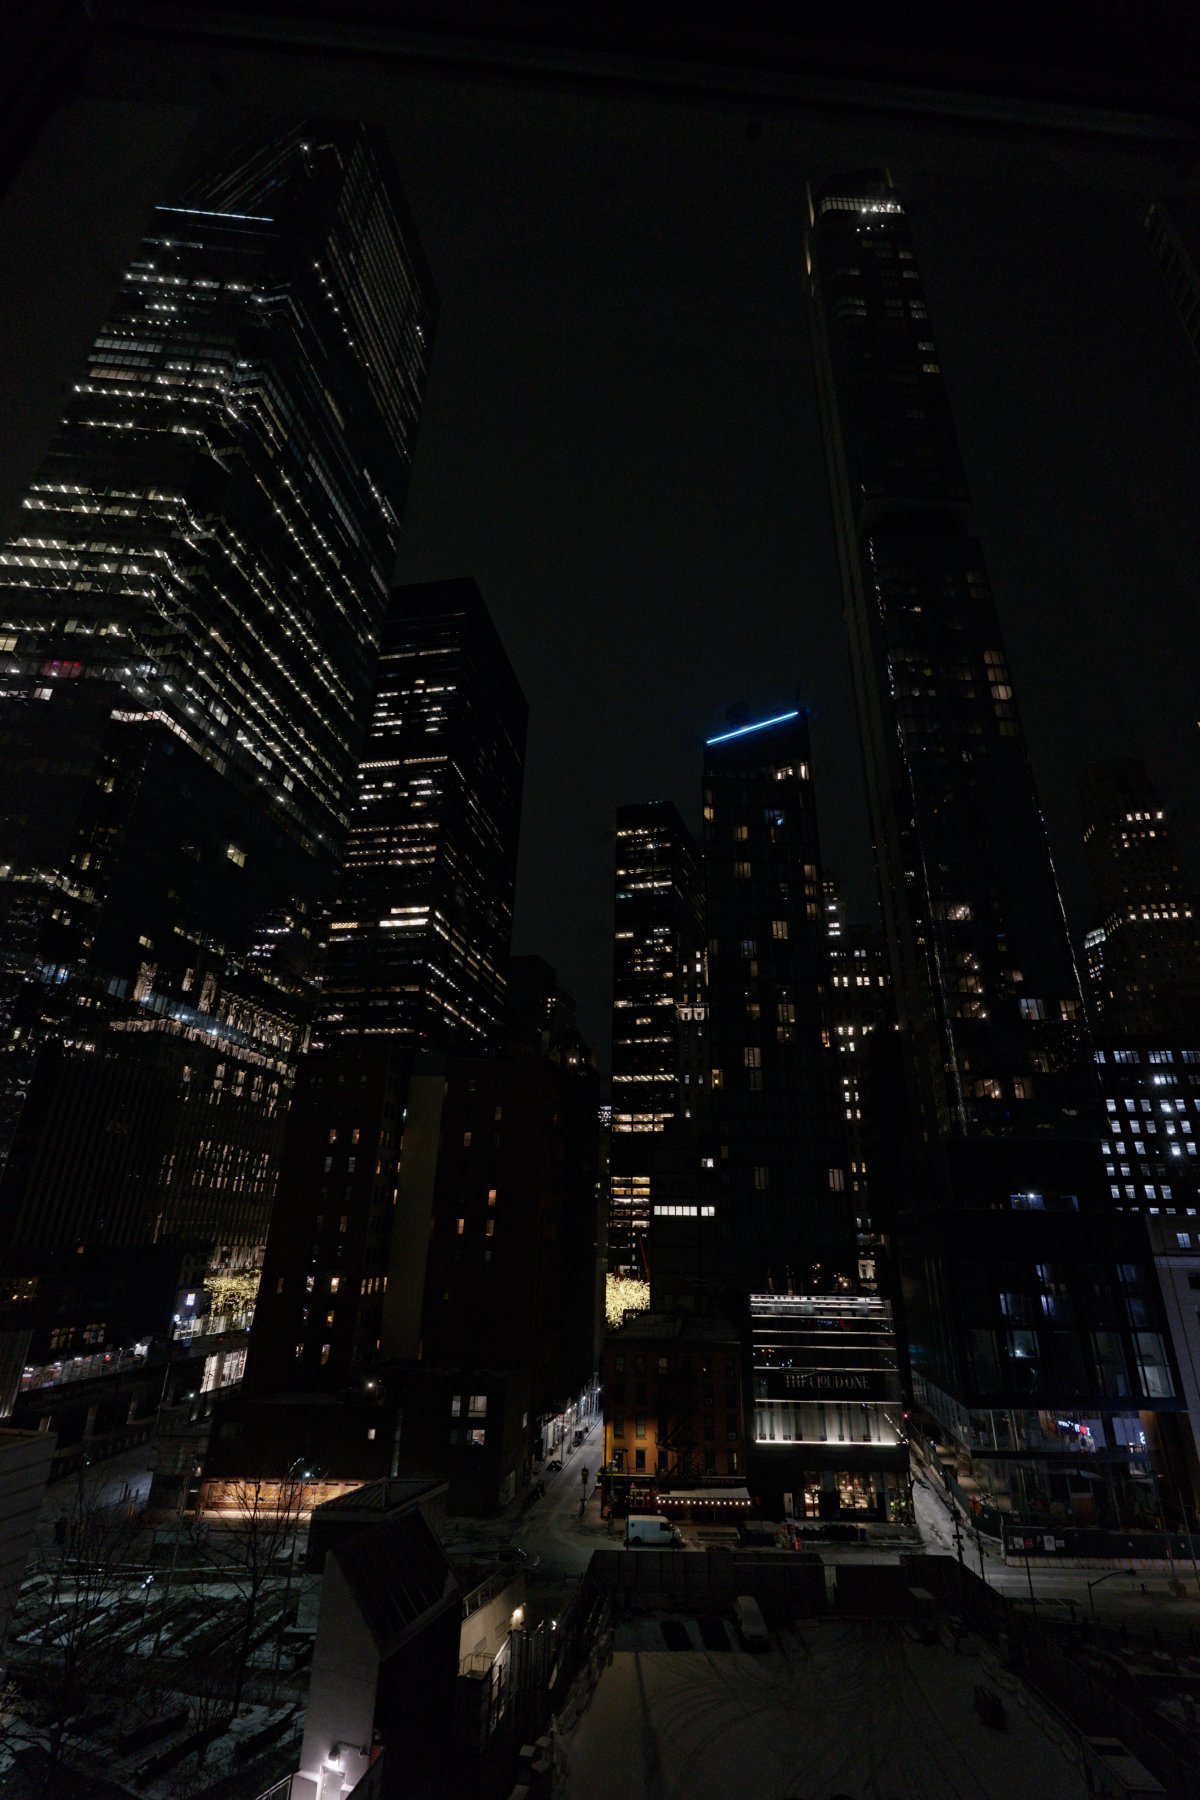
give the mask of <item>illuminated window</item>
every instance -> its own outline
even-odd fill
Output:
[[[465,1229],[465,1219],[459,1216],[456,1220],[455,1232],[457,1236],[463,1236]]]
[[[497,1188],[490,1188],[487,1192],[487,1203],[489,1207],[495,1206],[497,1199]]]
[[[787,920],[772,920],[772,937],[776,940],[787,940],[789,936],[789,925]]]
[[[331,1352],[331,1346],[328,1342],[321,1346],[320,1357],[320,1363],[323,1365],[329,1363]]]

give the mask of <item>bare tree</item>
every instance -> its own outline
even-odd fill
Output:
[[[237,1588],[239,1620],[232,1661],[234,1681],[231,1715],[235,1715],[241,1703],[249,1661],[267,1598],[280,1581],[281,1565],[290,1556],[303,1502],[303,1480],[291,1470],[282,1478],[255,1476],[232,1481],[226,1490],[225,1520],[211,1538],[214,1551],[219,1555],[225,1578]]]
[[[136,1593],[136,1571],[132,1559],[142,1528],[130,1505],[105,1503],[98,1488],[82,1468],[72,1506],[62,1525],[61,1553],[47,1601],[41,1640],[32,1669],[27,1668],[29,1713],[24,1728],[39,1739],[46,1750],[44,1792],[54,1792],[71,1722],[109,1687],[118,1687],[122,1654],[114,1639],[114,1626],[127,1622],[122,1601],[136,1610],[137,1602],[130,1599],[131,1582]]]

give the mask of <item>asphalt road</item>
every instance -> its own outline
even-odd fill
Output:
[[[1182,1600],[1173,1593],[1169,1575],[1139,1570],[1129,1574],[1099,1570],[1055,1568],[1034,1560],[1029,1567],[1008,1565],[983,1539],[983,1567],[980,1563],[980,1541],[965,1524],[960,1528],[964,1564],[1012,1601],[1044,1606],[1082,1619],[1091,1617],[1093,1605],[1098,1622],[1108,1625],[1127,1623],[1130,1629],[1142,1632],[1153,1626],[1175,1634],[1194,1629],[1200,1636],[1200,1585],[1190,1564],[1177,1570],[1188,1591]],[[918,1526],[926,1548],[939,1554],[957,1554],[950,1505],[914,1460],[914,1503]]]

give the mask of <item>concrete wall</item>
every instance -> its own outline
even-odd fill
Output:
[[[299,1771],[293,1782],[293,1800],[330,1800],[330,1796],[353,1786],[367,1768],[367,1759],[359,1751],[372,1743],[380,1662],[378,1650],[335,1557],[325,1563]],[[341,1783],[335,1782],[328,1768],[335,1744],[340,1746]]]
[[[506,1643],[516,1609],[524,1609],[526,1597],[525,1575],[521,1572],[465,1618],[460,1629],[459,1663],[472,1655],[486,1655],[492,1659]]]
[[[769,1615],[816,1616],[827,1608],[825,1572],[819,1557],[793,1552],[602,1550],[594,1553],[590,1569],[591,1578],[610,1591],[617,1604],[634,1610],[727,1611],[738,1594],[752,1594]]]

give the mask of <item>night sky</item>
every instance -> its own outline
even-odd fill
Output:
[[[1200,374],[1140,230],[1144,199],[1165,191],[1200,218],[1200,183],[1165,148],[1025,130],[603,93],[358,64],[128,47],[98,53],[82,73],[84,92],[58,108],[0,209],[0,310],[5,318],[9,409],[0,434],[0,499],[6,511],[31,471],[124,259],[182,155],[221,135],[236,108],[357,113],[385,124],[440,298],[441,316],[406,523],[401,579],[473,574],[488,602],[531,706],[515,947],[545,954],[580,998],[583,1026],[606,1057],[613,809],[624,801],[670,796],[697,821],[701,743],[737,701],[768,714],[800,697],[811,709],[825,865],[843,876],[856,915],[872,918],[875,903],[802,279],[806,179],[885,162],[906,196],[1031,751],[1075,932],[1092,922],[1079,847],[1074,783],[1089,759],[1141,754],[1192,845],[1197,838],[1197,580],[1200,558]]]

